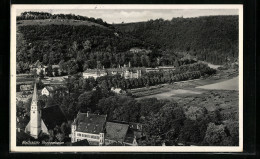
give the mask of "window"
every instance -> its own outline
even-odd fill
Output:
[[[32,112],[35,113],[35,111]]]
[[[81,136],[81,134],[79,133],[77,133],[77,136]]]

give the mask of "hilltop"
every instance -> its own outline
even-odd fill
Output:
[[[214,64],[222,64],[226,62],[231,62],[236,60],[238,56],[238,16],[204,16],[206,17],[186,18],[174,18],[171,20],[164,20],[162,19],[152,20],[145,22],[134,23],[118,24],[113,26],[123,32],[132,34],[134,36],[161,49],[168,49],[176,51],[185,52],[190,54],[200,59],[201,60],[210,62]]]

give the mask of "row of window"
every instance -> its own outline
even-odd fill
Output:
[[[86,134],[77,133],[77,136],[84,137],[88,138],[99,139],[99,136],[90,135]]]

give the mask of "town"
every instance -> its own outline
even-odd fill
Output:
[[[16,146],[174,146],[237,146],[239,141],[238,134],[238,55],[236,42],[237,38],[237,16],[226,16],[187,18],[174,18],[170,20],[157,19],[138,24],[133,23],[125,24],[109,24],[100,19],[90,18],[82,16],[55,14],[40,12],[25,12],[17,16],[16,93]],[[208,25],[208,21],[217,24],[221,23],[224,30],[230,34],[215,32],[209,27],[208,31],[212,33],[210,37],[200,36],[201,29],[195,27]],[[190,23],[194,23],[194,27],[191,27],[194,35],[183,30],[190,28]],[[182,36],[172,30],[171,25],[181,32]],[[197,42],[191,41],[192,37],[198,37]],[[217,42],[211,44],[207,38]],[[164,26],[165,30],[155,29]],[[224,49],[218,49],[222,44]],[[215,40],[220,38],[224,40]]]

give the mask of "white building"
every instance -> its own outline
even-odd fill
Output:
[[[102,76],[106,76],[107,74],[107,72],[103,70],[95,69],[89,69],[85,71],[84,71],[82,75],[84,76],[82,77],[86,79],[87,78],[93,77],[95,79]]]

